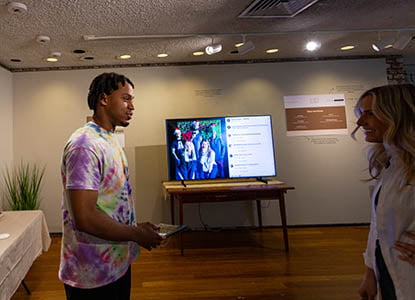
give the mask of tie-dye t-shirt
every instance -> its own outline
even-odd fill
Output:
[[[128,165],[123,149],[119,144],[114,133],[108,131],[90,121],[72,134],[64,149],[61,172],[64,189],[62,208],[63,218],[63,232],[59,278],[67,285],[80,288],[95,288],[114,282],[125,274],[131,264],[139,255],[139,246],[134,242],[118,242],[105,240],[76,229],[71,212],[67,190],[98,190],[97,208],[118,222],[130,225],[136,225],[133,199],[129,179]]]

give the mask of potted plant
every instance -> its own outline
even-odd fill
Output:
[[[36,164],[20,162],[19,166],[13,167],[6,167],[3,172],[4,190],[4,196],[12,210],[35,210],[39,208],[40,202],[39,194],[41,185],[45,170],[45,167],[40,167]]]

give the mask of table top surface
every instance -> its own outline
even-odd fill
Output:
[[[11,235],[8,238],[0,240],[0,257],[2,257],[4,251],[18,240],[24,231],[35,223],[42,224],[44,217],[43,211],[38,210],[31,211],[3,211],[0,215],[0,233],[7,233]]]
[[[163,187],[167,193],[173,194],[180,193],[214,192],[222,191],[225,192],[251,191],[272,190],[285,190],[296,189],[292,186],[288,185],[283,182],[276,180],[271,180],[266,183],[259,181],[243,181],[239,182],[237,181],[215,182],[185,182],[186,186],[183,186],[180,181],[173,181],[163,182]]]
[[[0,240],[0,300],[5,300],[10,299],[29,270],[33,262],[43,251],[47,251],[51,242],[45,218],[42,211],[38,210],[36,211],[5,211],[1,213],[0,220],[0,233],[4,234],[8,234],[7,238]]]

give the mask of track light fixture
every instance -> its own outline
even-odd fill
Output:
[[[371,45],[372,49],[377,52],[381,51],[388,48],[391,48],[393,43],[393,40],[389,38],[383,37],[382,39],[381,34],[381,32],[378,32],[378,40]]]
[[[212,43],[205,48],[205,53],[209,55],[212,55],[218,53],[222,51],[222,45],[219,43],[214,44],[214,40],[212,37]]]
[[[381,40],[372,44],[372,49],[378,52],[385,49],[393,47],[392,46],[393,42],[389,40]]]
[[[206,54],[211,55],[218,53],[222,51],[222,45],[219,43],[215,44],[212,44],[206,47],[205,50]]]
[[[186,38],[203,39],[203,43],[209,37],[212,39],[210,44],[204,49],[207,55],[212,55],[222,51],[222,45],[219,43],[214,43],[214,37],[242,36],[244,44],[239,47],[235,45],[238,49],[233,49],[232,53],[243,55],[255,49],[255,44],[251,41],[245,41],[246,35],[253,36],[284,36],[288,34],[284,32],[259,32],[219,33],[204,33],[153,35],[110,36],[83,35],[85,41],[121,39],[157,39]],[[359,33],[378,34],[379,36],[376,42],[372,44],[373,51],[381,51],[384,49],[392,47],[395,49],[402,50],[407,47],[411,40],[415,38],[415,27],[406,27],[404,28],[397,28],[389,29],[389,28],[373,30],[374,29],[360,29],[340,31],[331,30],[310,32],[304,31],[299,31],[294,33],[301,34],[306,34],[309,36],[319,36],[324,34],[347,33],[355,32]],[[317,41],[311,41],[306,45],[305,49],[311,52],[317,50],[321,47],[321,43]],[[380,33],[385,32],[388,39],[380,39]],[[193,55],[200,55],[203,50],[194,53]],[[344,51],[352,48],[351,47],[340,49]],[[286,0],[282,0],[279,2],[286,2]],[[396,38],[393,37],[395,33]]]
[[[413,31],[399,31],[397,35],[397,39],[396,40],[393,44],[392,47],[395,49],[403,50],[415,36],[415,32]]]
[[[246,41],[246,38],[244,34],[242,45],[240,45],[237,49],[238,54],[243,55],[255,49],[255,46],[253,42],[251,41]]]

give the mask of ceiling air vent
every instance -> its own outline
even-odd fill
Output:
[[[241,18],[289,18],[295,16],[318,1],[319,0],[255,0],[238,16]]]

